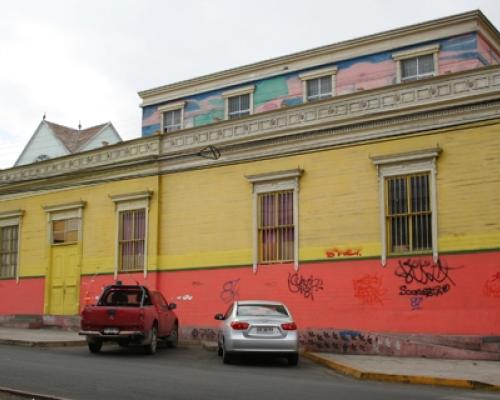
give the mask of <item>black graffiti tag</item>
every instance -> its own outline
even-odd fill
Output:
[[[432,283],[441,283],[448,282],[455,286],[455,283],[452,279],[449,274],[451,270],[457,269],[461,267],[450,267],[439,260],[436,263],[428,260],[412,259],[407,259],[398,262],[399,266],[395,271],[395,275],[404,279],[405,283],[408,284],[415,282],[425,285]]]
[[[316,292],[323,289],[323,280],[319,278],[315,278],[311,275],[309,278],[305,278],[297,273],[289,273],[288,280],[288,287],[291,293],[298,293],[302,294],[306,298],[311,298],[311,300],[314,300],[314,292]]]
[[[220,296],[221,300],[225,303],[229,303],[234,301],[238,299],[239,295],[238,286],[240,280],[239,278],[234,280],[226,281],[222,286],[222,290],[220,294]]]

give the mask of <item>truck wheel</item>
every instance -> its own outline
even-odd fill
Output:
[[[157,332],[157,327],[155,323],[152,328],[150,334],[150,341],[148,344],[144,345],[144,352],[147,354],[152,355],[156,353],[158,341]]]
[[[173,348],[177,347],[178,343],[178,325],[176,324],[172,330],[170,334],[167,338],[167,345],[169,348]]]
[[[98,339],[93,339],[88,341],[88,347],[90,352],[93,353],[99,353],[102,347],[102,341]]]

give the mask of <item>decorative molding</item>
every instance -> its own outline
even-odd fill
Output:
[[[330,68],[325,68],[317,69],[300,74],[299,77],[302,80],[308,80],[318,78],[324,76],[331,75],[335,75],[337,72],[338,68],[336,67],[328,67]]]
[[[161,113],[174,110],[180,109],[184,108],[186,101],[179,101],[177,102],[171,103],[163,105],[159,107],[158,106],[158,111]]]
[[[500,66],[490,66],[477,70],[420,80],[347,95],[222,122],[163,135],[138,139],[91,151],[0,171],[0,196],[5,199],[29,195],[41,190],[62,190],[66,187],[98,183],[103,179],[120,179],[155,175],[163,173],[269,157],[273,157],[385,138],[491,119],[499,118],[500,80]],[[199,157],[200,150],[213,145],[221,152],[221,157],[216,160]]]
[[[439,50],[439,44],[430,45],[414,48],[398,52],[392,54],[392,58],[395,60],[401,60],[416,57],[433,53],[437,53]]]
[[[24,210],[20,209],[15,210],[0,212],[0,219],[5,219],[22,217],[24,214]]]
[[[222,96],[227,99],[227,98],[245,94],[253,93],[255,90],[255,86],[253,85],[250,85],[242,87],[226,91],[222,93]]]
[[[86,201],[78,201],[76,202],[67,203],[49,206],[43,206],[44,211],[48,213],[58,212],[72,210],[83,209],[86,205]]]

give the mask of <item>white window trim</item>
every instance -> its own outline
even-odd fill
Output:
[[[170,111],[181,110],[180,123],[180,128],[178,129],[183,129],[184,125],[184,110],[186,102],[184,101],[178,101],[180,102],[171,103],[158,107],[158,110],[161,116],[161,134],[166,133],[164,130],[165,126],[165,122],[164,113]]]
[[[299,179],[303,172],[302,168],[282,171],[246,176],[247,180],[253,185],[253,272],[256,273],[258,264],[258,251],[259,247],[258,238],[258,212],[257,207],[259,194],[287,190],[293,190],[293,198],[294,238],[294,267],[297,272],[299,265],[299,204],[298,200],[299,186]]]
[[[439,256],[438,251],[438,221],[437,214],[436,161],[442,149],[438,147],[434,148],[424,149],[411,152],[370,157],[373,163],[378,168],[379,186],[380,228],[381,230],[381,263],[384,267],[387,262],[387,244],[386,217],[385,181],[386,177],[419,173],[429,173],[430,177],[430,197],[432,217],[432,252],[434,261],[437,262]]]
[[[439,44],[435,44],[402,51],[398,52],[392,54],[392,58],[396,61],[397,65],[396,67],[397,73],[397,83],[402,83],[402,70],[401,61],[404,60],[413,58],[424,55],[433,54],[434,70],[433,76],[438,76],[439,67],[438,63],[439,61],[438,57],[439,49]]]
[[[17,262],[15,270],[15,275],[16,283],[19,284],[19,270],[21,254],[21,239],[22,217],[24,214],[24,210],[17,209],[19,210],[14,210],[10,211],[0,212],[0,227],[14,226],[18,226],[18,231],[17,254]]]
[[[114,277],[116,279],[119,272],[119,238],[120,212],[130,210],[145,209],[145,228],[144,251],[144,265],[143,270],[144,278],[147,278],[148,254],[148,240],[149,234],[148,229],[149,221],[149,201],[153,194],[153,191],[143,191],[139,192],[123,194],[109,196],[115,204],[115,219],[116,223],[115,246],[115,254]]]
[[[331,75],[332,83],[331,81],[332,93],[332,97],[336,95],[336,79],[335,79],[338,68],[336,67],[328,67],[330,68],[325,68],[311,71],[303,73],[299,75],[299,79],[301,79],[303,83],[302,85],[303,97],[303,102],[306,103],[308,102],[307,95],[307,81],[312,79],[316,79],[325,76]]]
[[[53,235],[52,222],[54,221],[70,219],[78,219],[78,241],[82,241],[82,227],[83,209],[86,205],[86,201],[80,201],[76,202],[62,204],[51,206],[44,206],[43,208],[47,215],[47,221],[48,223],[47,228],[49,244],[57,246],[58,244],[53,243]]]
[[[255,85],[249,85],[243,87],[223,92],[222,96],[225,100],[225,117],[224,115],[225,120],[229,120],[229,98],[247,94],[249,94],[249,114],[252,115],[253,113],[253,94],[255,90]]]

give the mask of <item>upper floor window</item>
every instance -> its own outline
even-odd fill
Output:
[[[258,264],[265,264],[291,262],[298,268],[298,181],[303,171],[299,169],[248,176],[247,179],[253,184],[254,202],[254,270],[256,270]]]
[[[18,268],[19,260],[19,236],[21,220],[23,213],[20,209],[15,211],[0,213],[0,278],[19,278]]]
[[[382,264],[386,265],[386,255],[418,254],[432,251],[434,259],[438,259],[437,238],[436,160],[441,151],[441,148],[430,148],[406,153],[383,156],[373,156],[372,161],[378,167],[380,188],[380,202],[382,234]]]
[[[224,92],[222,94],[225,99],[225,119],[234,119],[253,114],[253,98],[254,86],[252,85]]]
[[[184,111],[185,101],[178,102],[169,104],[162,106],[158,109],[161,114],[162,126],[162,133],[167,133],[176,131],[183,128]]]
[[[303,98],[304,102],[310,102],[332,97],[335,95],[335,78],[337,69],[338,68],[334,67],[323,69],[309,72],[298,75],[303,82]]]
[[[421,79],[429,77],[436,76],[438,72],[438,57],[439,45],[432,45],[395,53],[393,54],[393,58],[397,63],[397,82],[404,82]]]

